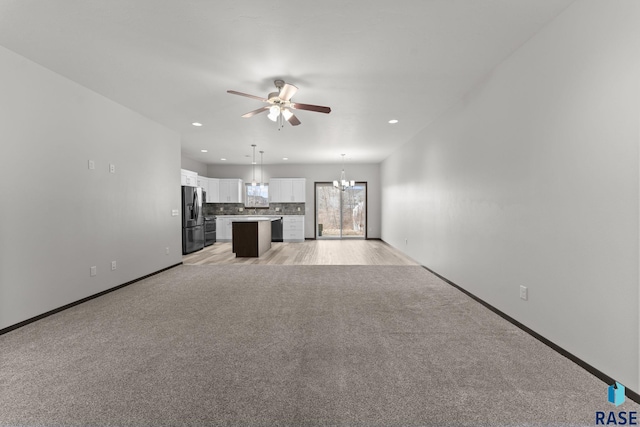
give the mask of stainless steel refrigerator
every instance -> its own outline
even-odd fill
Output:
[[[182,238],[183,254],[191,253],[200,250],[204,248],[204,218],[202,210],[203,204],[203,195],[202,188],[196,187],[182,186],[182,225],[183,229]]]

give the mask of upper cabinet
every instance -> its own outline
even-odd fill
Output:
[[[305,192],[305,184],[306,182],[305,178],[272,178],[269,182],[269,201],[276,203],[306,203]]]
[[[203,189],[205,196],[206,194],[206,199],[202,201],[205,202],[209,202],[210,197],[209,196],[209,178],[201,176],[197,176],[197,187],[199,187]]]
[[[208,178],[201,176],[198,175],[196,180],[197,184],[197,187],[201,187],[202,188],[206,191],[208,191],[209,182],[209,178]]]
[[[216,203],[220,202],[219,191],[219,179],[215,178],[208,178],[208,183],[209,183],[206,200],[207,203]]]
[[[219,202],[224,203],[242,203],[242,179],[219,179]]]
[[[219,179],[213,178],[209,178],[201,176],[198,176],[197,181],[197,186],[202,188],[206,193],[206,198],[205,202],[210,203],[215,203],[219,202]]]
[[[227,179],[209,178],[199,175],[195,172],[183,169],[181,169],[181,185],[185,186],[200,187],[206,192],[206,203],[242,203],[243,195],[243,181],[240,179]]]
[[[181,184],[182,186],[186,186],[197,187],[198,185],[198,174],[195,172],[183,169],[181,169]]]

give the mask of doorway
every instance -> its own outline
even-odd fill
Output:
[[[367,239],[367,182],[356,182],[354,186],[344,190],[335,188],[331,182],[315,182],[315,233],[316,239]]]

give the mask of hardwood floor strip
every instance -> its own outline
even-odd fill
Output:
[[[200,251],[183,256],[183,263],[188,265],[235,264],[286,265],[420,265],[413,260],[391,246],[380,240],[311,240],[299,243],[273,242],[271,249],[260,258],[237,258],[231,251],[231,242],[219,242]]]

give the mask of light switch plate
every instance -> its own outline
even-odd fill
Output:
[[[115,168],[115,164],[109,164],[109,169],[110,173],[115,174],[116,170]]]
[[[88,169],[90,170],[94,170],[95,168],[95,162],[92,160],[88,160]]]

